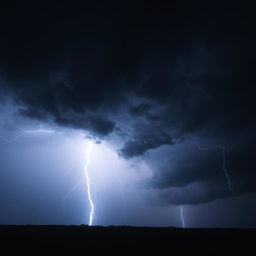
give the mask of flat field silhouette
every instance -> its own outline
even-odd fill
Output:
[[[10,251],[15,250],[22,252],[29,252],[38,253],[43,251],[52,252],[55,250],[58,252],[74,252],[82,251],[88,255],[88,253],[102,253],[106,254],[117,253],[121,255],[128,253],[153,253],[156,255],[173,255],[173,253],[181,255],[195,254],[200,255],[210,254],[217,255],[230,255],[237,252],[255,255],[255,245],[256,229],[185,229],[169,227],[164,228],[158,227],[107,226],[109,227],[97,226],[89,226],[85,225],[77,226],[38,226],[34,225],[20,226],[16,225],[10,226],[2,225],[0,228],[0,244],[2,249],[6,249]]]

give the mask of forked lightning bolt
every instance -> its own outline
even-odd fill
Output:
[[[90,141],[88,141],[86,156],[86,160],[84,169],[86,182],[87,186],[87,190],[88,198],[90,205],[89,225],[90,227],[93,223],[94,213],[94,205],[91,193],[91,184],[92,184],[91,180],[89,176],[88,169],[90,161],[90,156],[92,148],[92,142]]]

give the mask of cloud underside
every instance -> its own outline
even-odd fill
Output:
[[[220,9],[218,15],[212,10],[202,10],[195,8],[193,12],[178,6],[150,6],[147,10],[138,4],[137,9],[118,7],[110,9],[105,6],[73,9],[63,5],[60,9],[53,5],[50,10],[38,10],[33,13],[27,13],[27,9],[6,9],[1,18],[1,24],[9,24],[1,30],[2,36],[0,58],[0,69],[3,82],[1,92],[14,98],[22,107],[19,113],[31,119],[47,120],[52,119],[59,125],[89,131],[92,135],[101,139],[109,137],[114,133],[119,134],[124,146],[118,152],[126,159],[143,156],[149,152],[154,152],[163,147],[175,148],[177,144],[185,145],[183,151],[176,150],[179,154],[167,150],[152,162],[153,178],[148,184],[151,188],[161,189],[161,199],[166,203],[198,203],[224,197],[231,196],[225,184],[225,179],[221,170],[223,161],[220,151],[212,150],[207,151],[207,157],[200,158],[200,149],[195,155],[194,150],[186,149],[190,138],[207,141],[207,145],[224,144],[229,153],[227,157],[228,166],[238,193],[255,192],[252,184],[255,180],[252,152],[255,140],[255,78],[253,65],[255,57],[255,41],[250,14],[244,15],[243,10],[235,8],[226,12]],[[199,183],[197,194],[185,193],[187,187]],[[12,21],[14,15],[20,19],[19,23]]]

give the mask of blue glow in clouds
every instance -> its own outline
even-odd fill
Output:
[[[91,226],[93,222],[94,212],[94,206],[92,197],[91,192],[91,185],[92,183],[89,176],[88,169],[90,162],[90,158],[93,145],[91,141],[88,141],[87,143],[86,158],[84,169],[86,182],[87,188],[88,199],[90,204],[90,208],[89,225]],[[35,129],[33,130],[25,130],[19,134],[12,138],[7,138],[4,136],[0,136],[0,140],[5,141],[3,142],[8,143],[10,144],[14,143],[20,138],[27,135],[38,134],[52,134],[56,132],[54,130],[40,129]]]
[[[10,179],[6,170],[5,177],[8,187],[15,185],[17,193],[13,193],[13,202],[20,201],[25,213],[17,220],[6,215],[6,223],[11,224],[71,224],[79,225],[86,222],[89,226],[96,225],[125,225],[165,226],[165,218],[169,217],[169,213],[164,211],[162,207],[154,208],[144,200],[145,196],[150,196],[147,191],[141,189],[141,183],[152,175],[152,171],[144,160],[128,161],[120,157],[117,151],[118,146],[106,140],[98,144],[88,139],[83,132],[74,130],[58,130],[54,128],[41,126],[37,127],[25,127],[15,131],[4,131],[0,133],[0,139],[3,150],[2,158],[7,160],[2,165],[13,174]],[[11,144],[5,151],[5,144]],[[156,220],[155,215],[163,217]],[[9,211],[17,212],[16,208]],[[13,203],[17,208],[19,204]],[[48,210],[44,212],[46,205]],[[33,199],[27,201],[28,197]],[[152,215],[147,213],[152,211]],[[173,223],[175,226],[175,217]]]

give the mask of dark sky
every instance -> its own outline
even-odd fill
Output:
[[[99,224],[170,225],[180,225],[176,219],[179,206],[183,206],[188,226],[202,227],[209,226],[255,227],[256,174],[254,165],[256,136],[255,69],[256,45],[254,9],[249,5],[221,4],[216,7],[200,3],[180,1],[165,3],[158,1],[122,1],[118,4],[111,1],[57,1],[49,3],[37,1],[29,4],[21,2],[0,8],[0,76],[1,134],[15,136],[20,129],[42,124],[64,132],[57,138],[51,139],[44,135],[39,138],[23,138],[14,146],[0,145],[1,159],[1,204],[0,223],[81,223],[83,218],[75,213],[83,211],[80,203],[63,219],[54,201],[65,189],[56,189],[66,170],[56,159],[68,159],[68,149],[64,158],[57,149],[70,132],[83,132],[98,142],[108,142],[121,160],[131,167],[127,172],[138,172],[139,167],[149,169],[151,173],[133,183],[137,192],[128,192],[131,204],[127,223],[117,218],[119,209],[111,208],[114,198],[105,198],[105,215]],[[38,186],[46,193],[41,201],[35,196],[31,198]],[[26,166],[32,159],[37,167],[36,174],[30,164],[31,173]],[[53,181],[49,186],[50,169],[55,169]],[[38,149],[38,157],[31,159],[31,153]],[[22,184],[30,187],[25,194]],[[140,199],[146,204],[143,209]],[[17,174],[17,166],[22,169]],[[20,212],[24,212],[24,216],[20,218]],[[56,153],[49,154],[50,149]]]

